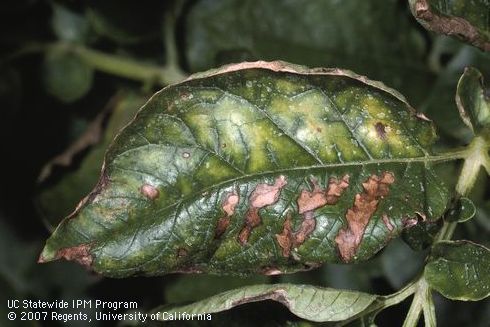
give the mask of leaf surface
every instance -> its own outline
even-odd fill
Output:
[[[490,97],[489,90],[485,88],[483,76],[478,70],[472,67],[467,67],[465,70],[458,83],[456,97],[456,101],[461,117],[467,126],[471,128],[476,133],[478,133],[485,129],[487,133],[490,128]]]
[[[424,272],[424,276],[431,287],[449,299],[468,301],[477,301],[485,298],[490,295],[490,250],[484,246],[467,241],[446,241],[437,243],[433,248],[428,263],[425,267]]]
[[[212,297],[185,306],[165,307],[154,311],[168,314],[176,314],[185,312],[191,314],[214,313],[224,311],[243,304],[260,301],[271,300],[279,302],[285,305],[292,313],[301,318],[317,322],[340,321],[353,317],[365,310],[371,304],[377,300],[378,296],[365,293],[350,291],[316,287],[308,285],[278,284],[273,285],[260,285],[248,286],[233,290],[221,293]]]
[[[355,262],[370,258],[406,227],[417,223],[419,219],[435,221],[444,211],[450,195],[431,167],[440,157],[431,155],[430,148],[436,136],[431,122],[416,113],[398,92],[351,72],[337,69],[309,69],[280,62],[257,62],[233,65],[199,74],[179,84],[168,87],[157,93],[118,136],[107,151],[101,177],[95,189],[80,203],[75,212],[63,221],[48,241],[40,258],[41,262],[63,258],[79,262],[109,276],[122,277],[136,274],[159,275],[171,272],[206,272],[220,274],[276,274],[314,268],[325,262]]]
[[[490,3],[486,0],[475,0],[471,1],[463,0],[409,0],[411,10],[416,19],[427,29],[437,33],[454,36],[485,51],[490,51],[490,22],[488,18],[490,14]]]

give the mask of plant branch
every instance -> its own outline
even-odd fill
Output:
[[[97,50],[89,48],[83,45],[62,41],[51,43],[34,43],[28,44],[0,60],[0,64],[6,63],[19,57],[34,53],[43,52],[56,51],[65,52],[76,56],[88,65],[97,70],[110,74],[129,79],[143,82],[145,86],[152,85],[156,85],[163,86],[180,82],[188,76],[180,69],[178,62],[178,55],[175,37],[175,14],[169,10],[165,16],[164,37],[165,35],[165,50],[166,64],[163,66],[143,62],[114,54],[107,53]]]
[[[126,78],[148,83],[151,82],[161,86],[175,83],[183,80],[186,76],[183,72],[172,64],[163,66],[159,66],[140,62],[132,59],[106,53],[78,45],[62,43],[56,43],[51,46],[73,53],[86,63],[96,69],[104,72]]]

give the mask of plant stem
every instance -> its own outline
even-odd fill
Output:
[[[465,158],[462,170],[457,183],[456,188],[457,193],[461,196],[467,195],[474,185],[480,169],[482,165],[487,171],[490,175],[490,159],[488,153],[490,147],[482,136],[476,136],[473,140],[468,147],[468,154]]]
[[[404,322],[403,327],[416,327],[422,312],[424,313],[424,319],[426,327],[431,327],[436,326],[436,321],[434,304],[433,304],[431,291],[425,279],[421,276],[415,284],[415,294],[413,300],[406,318]]]
[[[96,69],[114,75],[144,82],[150,82],[162,86],[178,82],[184,79],[187,76],[177,68],[172,65],[159,66],[140,62],[127,58],[105,53],[78,45],[62,43],[55,43],[51,47],[64,50],[73,53],[86,63]]]
[[[32,43],[25,46],[6,57],[0,59],[0,64],[2,64],[28,54],[52,51],[58,51],[68,53],[76,56],[90,66],[100,71],[125,78],[143,82],[145,86],[157,85],[162,86],[179,82],[188,77],[180,68],[178,62],[178,55],[175,38],[175,16],[170,10],[165,17],[165,50],[166,64],[162,66],[146,63],[129,58],[92,49],[82,45],[61,41],[53,43]]]
[[[423,308],[424,322],[426,327],[435,327],[437,326],[435,310],[435,306],[433,300],[432,294],[430,289],[427,284]]]
[[[488,154],[489,146],[482,136],[476,136],[467,148],[467,154],[464,160],[463,167],[456,186],[457,197],[467,196],[473,187],[482,165],[490,174],[490,160]],[[403,326],[406,327],[412,327],[416,326],[423,311],[425,326],[436,326],[436,321],[434,304],[432,298],[431,289],[422,275],[415,284],[416,291],[410,308]],[[448,222],[446,221],[440,231],[436,238],[436,242],[451,239],[458,222]]]

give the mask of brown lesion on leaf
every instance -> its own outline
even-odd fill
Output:
[[[232,302],[231,305],[232,307],[247,303],[260,301],[267,300],[272,300],[284,304],[287,308],[291,308],[291,304],[288,298],[287,291],[281,288],[279,288],[262,294],[253,296],[245,296],[239,299]]]
[[[263,267],[260,271],[263,275],[272,276],[282,274],[283,272],[276,267],[272,266],[265,266],[267,267]]]
[[[415,217],[406,217],[402,220],[403,228],[407,229],[412,227],[418,224],[418,219]]]
[[[384,140],[386,139],[386,131],[387,133],[386,127],[383,123],[379,122],[378,121],[375,125],[375,128],[377,136],[381,139]]]
[[[335,241],[337,243],[341,258],[344,262],[348,262],[354,257],[358,247],[363,237],[365,229],[370,219],[376,210],[380,200],[389,194],[389,186],[394,183],[395,179],[393,173],[389,172],[383,172],[381,176],[371,175],[366,182],[362,183],[364,190],[361,194],[356,194],[353,207],[348,209],[346,215],[347,226],[339,231],[338,235],[336,236]]]
[[[305,212],[312,211],[318,208],[322,207],[326,205],[332,205],[336,203],[342,194],[345,189],[349,186],[349,175],[346,174],[339,180],[335,178],[330,178],[328,187],[325,191],[319,187],[317,180],[312,180],[313,187],[313,191],[303,190],[302,191],[297,201],[298,206],[299,214],[304,214]]]
[[[426,222],[427,218],[425,214],[417,211],[418,212],[415,212],[416,215],[412,217],[409,217],[409,216],[402,219],[403,228],[405,228],[407,229],[417,225],[420,222]]]
[[[105,167],[105,163],[102,168],[101,176],[100,177],[95,187],[89,195],[80,202],[75,211],[76,211],[80,208],[86,203],[92,203],[99,194],[101,194],[104,189],[106,189],[109,184],[109,178],[106,171]]]
[[[387,229],[391,232],[394,230],[394,227],[390,220],[390,219],[387,214],[384,213],[382,216],[382,220]]]
[[[199,274],[204,272],[201,268],[193,266],[185,266],[177,270],[175,270],[175,273],[198,274]]]
[[[288,214],[284,223],[283,228],[281,234],[276,234],[276,239],[278,243],[282,250],[282,255],[285,257],[289,257],[294,242],[293,239],[293,235],[291,222],[291,218],[290,214]]]
[[[482,36],[477,28],[464,18],[455,16],[448,16],[439,14],[433,11],[428,1],[426,0],[417,0],[411,7],[413,13],[416,18],[422,21],[425,27],[430,30],[437,33],[455,36],[485,51],[490,51],[490,44],[483,34]]]
[[[303,244],[306,239],[314,230],[316,226],[316,221],[313,216],[313,211],[307,211],[303,216],[304,218],[300,226],[296,232],[293,231],[291,220],[291,216],[288,214],[284,223],[283,228],[281,234],[276,234],[276,239],[278,243],[282,250],[282,256],[288,258],[291,254],[291,250]]]
[[[245,224],[240,232],[238,236],[238,242],[242,245],[247,244],[251,231],[260,224],[261,220],[259,213],[260,209],[270,205],[274,204],[278,201],[281,190],[287,183],[285,176],[281,175],[276,179],[274,184],[270,185],[266,183],[262,184],[258,184],[249,197],[249,209],[246,214],[245,219]]]
[[[101,192],[108,187],[110,181],[105,168],[105,164],[104,162],[102,167],[101,174],[101,175],[94,189],[78,203],[74,211],[69,215],[68,215],[66,219],[71,219],[75,218],[83,207],[87,204],[88,204],[92,203]]]
[[[239,196],[235,191],[225,195],[222,205],[222,210],[224,211],[225,215],[219,219],[215,231],[215,238],[219,238],[226,230],[229,226],[231,217],[234,213],[236,207],[239,202]]]
[[[141,194],[145,196],[146,198],[150,200],[154,200],[159,197],[159,190],[155,187],[149,184],[145,184],[141,186],[140,189]]]
[[[90,252],[90,244],[80,244],[80,245],[72,247],[67,248],[63,248],[57,251],[55,258],[55,260],[63,258],[69,261],[74,261],[88,268],[92,267],[93,258]],[[37,261],[42,264],[45,260],[42,257]]]
[[[294,236],[293,241],[293,248],[295,248],[303,244],[306,239],[314,230],[316,226],[316,221],[313,215],[313,211],[307,211],[303,216],[304,218],[299,228],[293,235]]]
[[[313,191],[302,190],[298,199],[297,198],[298,211],[303,217],[301,224],[297,231],[293,232],[291,225],[291,217],[289,213],[283,225],[283,230],[280,234],[276,234],[276,239],[279,245],[282,249],[282,253],[284,257],[289,257],[292,249],[297,247],[304,243],[307,238],[314,230],[316,226],[316,221],[314,217],[314,210],[327,205],[335,205],[344,191],[349,185],[349,175],[345,174],[341,179],[334,178],[330,178],[326,189],[321,189],[318,184],[317,180],[313,179],[310,181],[313,185]]]
[[[178,248],[177,253],[177,257],[180,258],[186,257],[188,254],[188,250],[185,248]]]

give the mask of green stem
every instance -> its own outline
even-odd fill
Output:
[[[59,41],[59,42],[43,44],[31,44],[1,59],[0,64],[4,64],[19,57],[39,52],[56,51],[70,53],[77,56],[88,65],[99,71],[148,84],[163,86],[176,83],[184,80],[187,76],[175,63],[173,59],[163,66],[138,61],[133,59],[88,48],[82,45]],[[170,58],[174,57],[173,53]],[[175,50],[168,50],[172,52]]]
[[[465,158],[464,164],[456,186],[456,191],[460,196],[464,196],[468,194],[474,185],[480,169],[482,166],[490,173],[490,159],[488,153],[490,146],[482,136],[476,136],[468,147],[468,154]]]
[[[490,171],[490,162],[488,154],[489,146],[482,136],[476,136],[467,148],[465,157],[463,167],[456,186],[457,197],[465,196],[469,194],[475,183],[479,171],[482,166],[488,171]],[[410,308],[403,326],[408,327],[416,326],[423,311],[425,326],[436,326],[435,310],[430,289],[425,279],[421,276],[415,284],[416,291]],[[457,222],[448,222],[446,221],[436,238],[436,242],[451,239],[457,226]]]
[[[425,326],[428,327],[436,326],[435,309],[433,304],[431,291],[428,285],[422,275],[414,285],[415,294],[411,305],[408,313],[404,322],[403,327],[416,327],[419,320],[422,312],[424,313]]]
[[[435,327],[437,326],[435,310],[435,307],[431,290],[427,285],[423,307],[424,322],[426,327]]]
[[[38,52],[57,51],[69,53],[75,55],[88,65],[100,71],[122,77],[142,82],[147,86],[155,85],[163,86],[180,82],[188,76],[180,69],[178,62],[178,55],[175,38],[175,18],[173,13],[169,11],[165,17],[165,37],[166,65],[160,66],[135,60],[129,58],[103,52],[80,45],[61,41],[53,43],[41,44],[30,44],[0,60],[0,64],[13,60],[21,56]]]
[[[395,305],[400,303],[413,294],[414,294],[417,288],[417,284],[419,279],[416,279],[410,283],[401,290],[393,294],[386,296],[382,302],[383,303],[383,307],[387,307]]]
[[[362,313],[362,316],[366,316],[372,313],[376,313],[385,308],[396,305],[400,303],[413,294],[414,294],[417,288],[417,284],[419,279],[416,279],[410,283],[402,289],[395,293],[385,296],[380,297],[377,301]],[[359,318],[359,316],[355,316],[343,321],[335,326],[344,326],[353,321]]]
[[[126,78],[148,83],[151,82],[162,86],[175,83],[181,81],[186,77],[184,73],[172,65],[159,66],[141,62],[127,58],[105,53],[78,45],[62,43],[55,43],[51,47],[73,53],[86,63],[96,69],[111,74]]]

